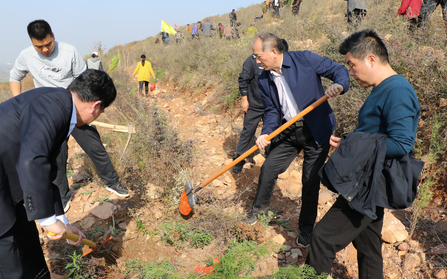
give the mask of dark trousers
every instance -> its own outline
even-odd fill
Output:
[[[381,230],[382,230],[384,209],[380,207],[375,208],[378,218],[374,220],[352,209],[344,198],[339,197],[336,202],[323,218],[316,226],[313,232],[308,256],[306,262],[310,266],[314,267],[318,274],[325,272],[330,273],[336,253],[344,248],[352,242],[357,251],[358,264],[359,270],[359,278],[383,279],[383,268]]]
[[[355,27],[359,24],[366,15],[366,10],[360,9],[355,9],[352,11],[348,12],[348,24],[350,24]]]
[[[446,25],[447,25],[447,0],[424,0],[422,5],[420,14],[418,17],[418,27],[425,25],[429,18],[433,13],[439,4],[442,8],[443,20],[444,20]]]
[[[261,170],[257,192],[253,204],[253,208],[255,212],[261,212],[266,210],[270,203],[274,187],[279,174],[285,171],[298,154],[303,150],[304,152],[304,158],[302,176],[302,206],[299,221],[299,226],[300,232],[311,233],[313,229],[317,215],[319,190],[320,188],[320,180],[318,174],[319,170],[326,160],[330,146],[328,142],[319,147],[315,141],[306,123],[300,125],[294,124],[289,127],[280,134],[278,139],[274,142],[264,163]]]
[[[255,133],[259,123],[263,117],[264,113],[264,109],[255,109],[249,108],[245,114],[243,124],[243,130],[241,131],[240,138],[238,144],[236,148],[237,156],[238,157],[255,145],[256,141]]]
[[[149,82],[147,81],[139,81],[139,93],[142,94],[143,86],[144,84],[145,86],[145,95],[148,95],[149,87]]]
[[[16,216],[16,220],[12,228],[0,237],[0,279],[27,279],[50,278],[50,273],[46,264],[42,249],[40,244],[39,235],[34,221],[28,221],[25,208],[22,202],[15,206]]]
[[[100,136],[94,125],[85,125],[83,126],[74,128],[71,134],[77,142],[93,162],[99,175],[107,186],[114,186],[118,184],[119,180],[111,161],[110,158],[101,141]],[[57,158],[58,169],[57,178],[52,182],[58,186],[61,196],[62,202],[67,202],[71,197],[71,193],[69,189],[68,181],[66,175],[66,171],[68,156],[68,147],[67,142],[65,142]]]
[[[296,6],[292,8],[292,13],[293,15],[297,15],[299,14],[300,6],[302,1],[300,1],[300,3]]]

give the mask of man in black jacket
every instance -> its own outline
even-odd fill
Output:
[[[237,16],[235,12],[235,10],[234,8],[230,14],[229,13],[230,21],[230,25],[231,27],[236,26]]]
[[[240,93],[242,97],[241,100],[241,110],[245,113],[244,117],[243,128],[241,132],[239,141],[236,150],[237,155],[233,158],[235,159],[251,148],[255,144],[256,140],[255,134],[257,126],[263,117],[264,111],[261,95],[258,86],[258,77],[264,69],[256,62],[256,58],[251,54],[244,62],[242,72],[241,72],[238,80]],[[245,160],[243,160],[232,168],[232,172],[241,173]]]
[[[309,253],[306,263],[314,267],[317,273],[330,273],[336,253],[352,242],[357,251],[357,255],[359,270],[359,278],[383,279],[382,243],[381,234],[385,204],[376,198],[372,199],[367,196],[379,195],[381,191],[372,190],[368,193],[362,190],[370,186],[369,179],[364,179],[363,173],[369,172],[368,168],[376,166],[384,166],[384,159],[399,159],[409,154],[413,148],[416,136],[417,124],[420,111],[415,91],[405,78],[398,74],[391,68],[386,47],[378,35],[373,30],[364,30],[353,34],[341,44],[339,50],[341,54],[346,55],[346,62],[350,68],[350,75],[363,87],[374,87],[360,110],[358,117],[358,125],[354,132],[369,133],[371,139],[378,133],[387,135],[384,146],[376,148],[382,152],[386,148],[386,154],[377,162],[380,151],[373,152],[364,169],[359,166],[355,166],[340,179],[336,176],[326,178],[332,182],[332,186],[340,191],[340,195],[335,203],[313,230]],[[370,144],[360,144],[355,142],[345,150],[351,151],[351,157],[333,162],[331,166],[341,170],[358,158],[363,156],[371,148]],[[337,149],[331,157],[344,148],[344,143],[337,137],[331,136],[329,143]],[[373,189],[380,189],[391,182],[393,178],[387,177],[379,182],[372,182]],[[352,192],[348,189],[339,190],[347,184],[347,179],[351,179]],[[365,146],[352,152],[355,146]],[[382,169],[373,171],[380,174]],[[371,203],[375,206],[369,210]]]
[[[35,220],[48,232],[57,234],[48,238],[55,240],[61,239],[67,231],[79,235],[79,239],[76,243],[69,240],[69,244],[79,245],[86,236],[75,227],[70,225],[65,217],[58,187],[52,183],[57,173],[56,158],[64,142],[75,126],[80,126],[88,124],[95,120],[116,98],[116,89],[111,78],[103,71],[88,69],[72,82],[68,89],[43,87],[25,92],[0,104],[0,174],[0,211],[2,215],[0,219],[0,279],[19,278],[51,278],[41,247]]]

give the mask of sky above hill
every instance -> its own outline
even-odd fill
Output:
[[[237,12],[239,8],[261,3],[261,1],[251,0],[172,0],[168,1],[150,0],[128,0],[124,1],[114,0],[104,1],[100,0],[94,1],[79,0],[75,1],[51,1],[47,2],[26,0],[22,1],[5,0],[0,2],[0,8],[2,12],[0,18],[0,37],[2,42],[0,48],[0,69],[14,62],[21,50],[31,45],[26,29],[29,22],[38,19],[44,19],[50,24],[57,40],[74,45],[83,56],[92,52],[95,43],[99,42],[108,49],[118,45],[141,40],[154,35],[161,31],[161,19],[174,26],[174,22],[180,26],[196,22],[207,16],[222,15],[230,12],[234,8]]]

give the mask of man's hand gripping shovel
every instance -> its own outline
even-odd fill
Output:
[[[179,210],[182,215],[189,215],[193,208],[196,203],[195,198],[195,193],[202,189],[211,182],[215,179],[240,162],[258,149],[257,144],[236,159],[230,164],[226,166],[207,180],[202,183],[193,190],[191,183],[188,179],[187,184],[181,196],[179,206]],[[325,95],[310,105],[290,120],[285,123],[265,138],[266,141],[269,141],[279,134],[291,125],[300,119],[308,113],[324,102],[329,98]]]
[[[112,239],[112,237],[111,235],[108,239],[99,244],[87,239],[83,239],[82,242],[83,245],[86,245],[90,247],[92,249],[81,256],[84,257],[88,255],[99,248],[101,246]],[[78,241],[79,237],[77,234],[74,234],[70,232],[66,232],[66,233],[64,237],[65,239],[74,241],[74,242]],[[54,236],[57,234],[51,233],[53,232],[48,232],[49,235]]]

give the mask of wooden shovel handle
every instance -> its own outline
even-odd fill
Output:
[[[66,239],[74,241],[78,241],[79,237],[77,234],[69,233],[71,232],[66,232],[66,235],[63,237]],[[87,239],[83,239],[82,242],[82,244],[87,245],[91,248],[94,249],[97,247],[97,244],[92,241]],[[54,236],[57,235],[51,232],[48,232],[50,236]]]
[[[279,134],[291,125],[296,122],[311,111],[324,102],[329,98],[325,95],[310,105],[299,113],[294,117],[285,123],[270,134],[264,139],[267,141],[269,141]],[[247,157],[258,149],[258,145],[254,145],[254,146],[240,156],[231,163],[218,172],[207,180],[200,184],[196,189],[191,192],[195,192],[201,189],[208,184]]]

